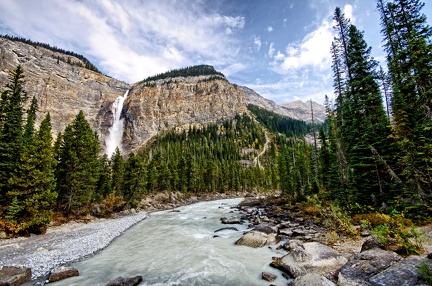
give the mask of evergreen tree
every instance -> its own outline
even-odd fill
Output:
[[[24,80],[24,72],[19,64],[16,69],[8,75],[9,82],[5,86],[5,91],[1,94],[0,109],[0,203],[5,206],[9,205],[10,199],[5,196],[9,189],[8,181],[18,167],[19,162],[23,149],[24,144],[23,139],[23,105],[27,98],[27,95],[23,88]]]
[[[59,197],[59,207],[68,216],[72,214],[79,215],[87,213],[91,202],[93,193],[95,193],[99,176],[100,166],[98,161],[99,145],[97,135],[91,130],[90,126],[86,120],[81,110],[72,124],[67,126],[61,138],[61,144],[59,152],[59,162],[57,168],[57,185]]]
[[[135,207],[138,203],[141,196],[147,192],[146,186],[147,182],[146,180],[147,176],[147,169],[144,161],[141,156],[137,156],[131,152],[126,163],[124,179],[124,187],[123,196],[126,201],[131,207]]]
[[[112,180],[111,184],[112,190],[116,195],[121,196],[122,194],[123,180],[125,173],[125,163],[118,147],[117,147],[111,159],[111,176]]]
[[[361,204],[366,204],[370,202],[372,198],[376,198],[389,192],[389,188],[386,184],[385,175],[387,171],[383,163],[375,155],[380,156],[380,158],[388,158],[394,156],[390,151],[390,147],[391,143],[388,139],[390,132],[388,127],[389,123],[385,114],[380,89],[375,79],[375,69],[378,65],[370,56],[370,50],[363,38],[363,33],[357,30],[355,26],[351,24],[347,52],[347,63],[350,70],[351,77],[348,81],[348,91],[343,107],[350,112],[345,114],[345,123],[342,129],[343,140],[346,142],[347,153],[349,157],[349,164],[352,171],[352,178],[353,188],[357,193],[355,201]]]
[[[43,232],[44,227],[50,222],[53,208],[57,199],[56,184],[54,173],[55,163],[54,152],[52,144],[51,126],[49,112],[41,123],[39,130],[30,144],[21,155],[20,162],[17,172],[9,179],[10,190],[8,196],[19,202],[19,212],[15,212],[13,219],[20,226],[21,230],[36,233]]]
[[[38,108],[38,104],[36,98],[34,97],[33,96],[30,107],[27,111],[27,115],[26,124],[24,130],[24,143],[27,144],[31,144],[34,135],[35,129],[36,113]]]
[[[406,187],[405,193],[400,196],[411,205],[420,202],[421,208],[430,201],[432,194],[432,110],[432,29],[427,23],[426,16],[420,12],[425,4],[417,0],[398,0],[392,1],[378,0],[377,5],[381,15],[382,33],[384,37],[387,54],[388,67],[393,87],[392,110],[394,118],[394,130],[400,153],[398,165],[403,169],[399,173]]]
[[[102,201],[106,196],[112,192],[112,187],[111,168],[110,161],[108,158],[107,154],[104,154],[100,159],[100,174],[97,185],[97,193],[96,198],[95,196],[96,201]]]

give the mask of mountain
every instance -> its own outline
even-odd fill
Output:
[[[294,102],[279,105],[272,101],[263,97],[251,89],[245,87],[241,87],[243,88],[247,104],[252,104],[284,116],[308,122],[312,122],[311,109],[311,102],[310,100],[303,102],[299,100]],[[317,122],[324,122],[326,115],[324,106],[319,104],[313,101],[312,104],[314,115],[314,120]]]
[[[253,104],[285,116],[310,122],[310,104],[297,102],[293,105],[279,105],[262,97],[251,89],[229,83],[222,73],[215,71],[213,67],[204,65],[180,69],[151,77],[134,84],[129,84],[102,74],[95,68],[91,70],[85,67],[94,67],[88,60],[77,54],[50,47],[48,45],[14,40],[9,38],[0,37],[0,93],[7,82],[8,73],[21,63],[25,76],[25,89],[30,97],[34,96],[38,99],[39,109],[37,115],[37,126],[46,113],[50,111],[54,135],[63,130],[82,109],[87,120],[98,135],[101,147],[101,152],[105,152],[105,140],[109,133],[109,128],[114,121],[112,108],[115,100],[129,89],[129,94],[124,103],[121,116],[125,119],[122,141],[125,153],[140,149],[152,137],[162,131],[174,128],[187,128],[192,125],[197,126],[204,126],[210,123],[219,123],[225,120],[234,118],[236,114],[248,113],[247,104]],[[323,119],[323,107],[314,103],[314,112],[318,121]]]
[[[149,79],[132,85],[112,78],[86,68],[83,60],[70,54],[66,54],[41,46],[29,44],[0,37],[0,93],[7,82],[8,73],[16,68],[19,63],[23,68],[25,76],[25,89],[30,97],[35,96],[39,104],[39,110],[37,114],[38,125],[46,113],[50,111],[54,135],[63,130],[73,120],[81,109],[91,126],[98,134],[102,151],[105,151],[105,140],[113,121],[112,105],[116,98],[123,95],[126,90],[130,90],[129,95],[124,104],[122,115],[125,119],[125,133],[123,137],[124,150],[128,152],[138,148],[158,132],[176,127],[186,127],[190,125],[200,126],[232,118],[237,114],[247,112],[242,89],[228,82],[225,77],[209,66],[199,66],[201,75],[195,75],[198,68],[190,69],[185,69],[193,72],[186,77],[171,72],[170,76],[162,79]]]

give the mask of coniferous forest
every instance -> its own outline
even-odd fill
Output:
[[[250,105],[248,114],[239,114],[233,119],[202,127],[192,126],[188,129],[177,129],[164,132],[151,139],[145,148],[124,158],[118,149],[112,157],[101,156],[97,137],[81,111],[69,126],[53,140],[49,113],[43,120],[39,127],[35,128],[37,101],[28,97],[23,87],[25,79],[20,65],[11,73],[1,95],[0,112],[0,229],[22,234],[43,232],[55,211],[69,218],[89,214],[91,206],[100,203],[112,206],[110,212],[138,206],[140,200],[148,194],[164,191],[176,191],[196,194],[214,192],[280,190],[287,203],[317,200],[335,205],[349,215],[376,212],[402,216],[417,222],[429,222],[432,216],[432,30],[421,11],[424,5],[419,0],[377,0],[377,8],[381,16],[382,35],[387,55],[387,67],[381,67],[371,56],[371,47],[366,43],[363,33],[344,16],[340,8],[335,8],[334,19],[336,36],[330,49],[334,84],[334,100],[326,99],[327,118],[325,124],[318,126],[290,119]],[[208,75],[222,75],[206,66],[197,69],[189,68],[146,79],[153,80],[175,76],[194,76],[201,71]],[[316,135],[316,143],[309,143],[303,136],[311,132]],[[29,99],[31,103],[27,111],[22,107]]]

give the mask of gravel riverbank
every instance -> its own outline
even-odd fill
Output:
[[[96,219],[88,223],[69,222],[60,226],[48,228],[47,234],[25,238],[20,238],[0,240],[0,267],[5,266],[24,266],[32,269],[32,279],[36,278],[46,276],[50,270],[58,266],[71,262],[77,261],[87,256],[91,255],[108,246],[110,242],[129,228],[147,217],[147,213],[142,212],[113,219]]]

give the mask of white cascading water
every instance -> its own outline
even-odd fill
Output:
[[[124,128],[124,119],[120,119],[124,101],[128,97],[129,90],[127,90],[123,96],[117,97],[112,106],[112,112],[114,116],[113,124],[109,129],[109,134],[105,141],[106,145],[106,153],[110,158],[115,151],[117,146],[122,153],[122,140]]]

